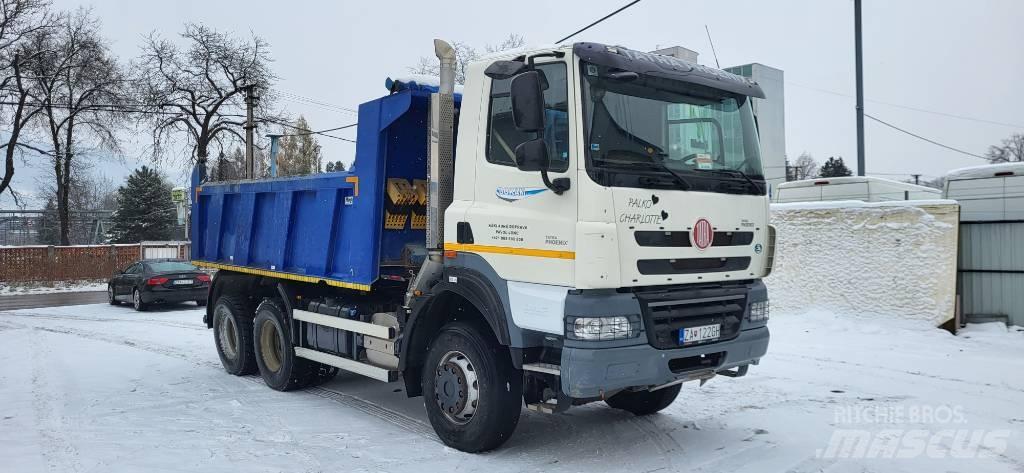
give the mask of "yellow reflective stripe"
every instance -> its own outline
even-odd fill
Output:
[[[564,259],[575,259],[575,253],[571,251],[549,250],[543,249],[521,248],[498,246],[453,243],[447,242],[444,247],[445,250],[463,251],[467,252],[488,253],[549,258]]]
[[[275,271],[265,270],[232,265],[194,260],[190,262],[195,266],[233,271],[242,273],[313,283],[323,282],[329,286],[366,291],[371,291],[371,285],[351,283],[322,278]]]

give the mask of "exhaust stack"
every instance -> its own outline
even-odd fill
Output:
[[[454,91],[456,56],[454,48],[448,43],[439,39],[434,40],[435,53],[440,61],[439,71],[440,81],[438,92],[431,95],[430,110],[428,187],[426,242],[428,256],[424,261],[420,270],[410,282],[405,299],[405,308],[409,307],[414,297],[426,292],[441,276],[443,268],[444,226],[444,213],[453,200],[454,180]]]
[[[453,200],[454,168],[453,156],[454,128],[454,82],[456,62],[455,49],[448,43],[439,39],[434,39],[435,53],[440,61],[440,84],[438,93],[432,94],[430,104],[429,163],[428,176],[429,180],[426,241],[428,250],[443,250],[444,212]]]

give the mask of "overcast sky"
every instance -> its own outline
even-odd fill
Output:
[[[92,5],[117,53],[125,58],[138,56],[142,36],[152,31],[173,37],[185,22],[200,22],[242,35],[257,34],[271,43],[279,90],[347,109],[384,94],[384,78],[402,74],[422,56],[432,56],[432,37],[483,45],[500,41],[509,33],[521,33],[529,44],[548,44],[626,3],[622,0],[488,2],[484,1],[410,2],[326,1],[279,2],[218,0],[158,2],[130,0],[55,0],[58,9]],[[1024,132],[1021,95],[1016,88],[1024,76],[1024,33],[1019,26],[1024,14],[1024,0],[864,0],[865,97],[868,113],[936,141],[977,154],[1015,132]],[[758,61],[785,71],[786,148],[791,161],[805,150],[821,161],[832,155],[843,156],[852,168],[856,163],[852,0],[645,0],[572,40],[613,43],[644,51],[678,44],[700,52],[701,63],[714,65],[704,26],[709,26],[722,67]],[[867,174],[922,174],[934,178],[953,168],[981,164],[985,161],[940,148],[867,120],[866,129]],[[324,129],[355,122],[353,113],[292,100],[280,102],[291,114],[305,114],[314,129]],[[355,146],[323,137],[325,159],[351,161]],[[125,165],[106,163],[99,168],[117,179],[136,164],[132,156]],[[1009,124],[1004,125],[959,119],[944,114]],[[171,177],[183,177],[182,172],[168,170]],[[910,107],[942,113],[927,113],[900,107]],[[354,129],[338,133],[353,138]],[[20,189],[29,184],[15,181]]]

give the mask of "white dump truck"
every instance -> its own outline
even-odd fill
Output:
[[[552,414],[594,400],[640,415],[655,413],[676,400],[682,382],[742,376],[765,355],[769,341],[767,291],[761,280],[771,271],[774,240],[750,97],[764,97],[759,86],[748,79],[676,58],[600,44],[580,43],[513,52],[469,64],[461,94],[454,93],[454,51],[443,40],[434,43],[442,65],[440,81],[387,80],[389,94],[360,105],[356,161],[349,172],[207,184],[201,162],[192,178],[192,258],[197,265],[219,269],[210,290],[206,320],[226,371],[238,375],[259,372],[271,389],[291,390],[329,380],[340,368],[387,382],[403,382],[409,396],[422,396],[431,423],[444,443],[469,453],[496,448],[512,435],[523,407]]]

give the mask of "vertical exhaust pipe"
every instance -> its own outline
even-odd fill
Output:
[[[428,173],[429,179],[427,221],[427,250],[443,250],[444,212],[452,201],[454,168],[453,156],[454,110],[454,82],[456,62],[455,49],[448,43],[439,39],[434,39],[435,53],[440,61],[440,85],[438,93],[431,94],[430,113],[429,153],[430,159]]]
[[[428,255],[421,268],[409,285],[405,299],[406,308],[410,307],[413,298],[427,291],[441,276],[443,268],[444,224],[444,213],[453,200],[454,180],[454,95],[456,56],[454,48],[448,43],[439,39],[434,39],[435,53],[440,62],[439,72],[440,82],[438,93],[431,94],[430,107],[429,152],[426,245]]]

